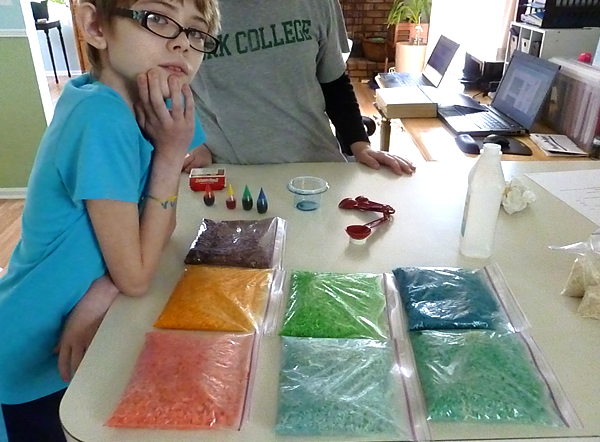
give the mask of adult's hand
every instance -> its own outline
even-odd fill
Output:
[[[202,143],[202,145],[196,147],[187,153],[184,160],[182,171],[186,173],[190,172],[192,168],[201,168],[209,166],[212,164],[212,154],[206,145]]]
[[[406,174],[411,175],[415,172],[416,168],[412,162],[397,155],[391,154],[388,152],[380,151],[372,149],[369,143],[363,142],[355,142],[350,147],[357,162],[364,164],[373,169],[379,169],[382,165],[390,168],[395,174],[400,175]]]

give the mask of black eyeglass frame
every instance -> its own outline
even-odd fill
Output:
[[[189,34],[192,32],[197,32],[214,42],[215,46],[212,50],[208,51],[198,49],[190,45],[191,48],[199,52],[210,54],[215,54],[219,47],[220,43],[217,38],[206,32],[193,28],[185,28],[170,17],[163,14],[152,11],[144,10],[136,10],[120,8],[116,8],[115,13],[120,16],[133,19],[139,22],[142,27],[152,33],[166,39],[175,39],[183,32],[189,40]],[[175,24],[178,28],[179,32],[171,37],[167,37],[156,32],[149,27],[147,22],[150,15],[156,15],[167,19]]]

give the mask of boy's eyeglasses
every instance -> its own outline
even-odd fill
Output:
[[[211,35],[205,32],[192,28],[185,28],[169,17],[155,12],[144,10],[135,10],[118,8],[115,12],[118,15],[139,21],[141,26],[156,35],[169,39],[176,39],[182,32],[186,34],[191,48],[204,53],[212,54],[216,53],[219,45],[219,41]]]

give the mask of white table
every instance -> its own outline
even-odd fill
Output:
[[[585,240],[597,226],[529,180],[525,180],[538,198],[526,211],[510,215],[501,211],[496,236],[495,252],[489,261],[469,260],[458,254],[459,232],[470,160],[458,163],[428,163],[421,165],[413,177],[397,177],[386,171],[377,172],[356,164],[299,164],[268,166],[227,166],[227,176],[240,200],[243,187],[248,184],[255,199],[260,187],[264,188],[270,209],[265,216],[239,208],[232,212],[224,207],[226,192],[216,192],[217,203],[211,208],[202,203],[202,194],[190,191],[184,178],[181,185],[177,229],[164,254],[158,274],[148,294],[142,298],[119,297],[108,313],[81,366],[68,389],[61,405],[61,418],[65,429],[74,439],[87,442],[222,441],[265,442],[286,440],[275,435],[272,430],[275,421],[278,366],[277,345],[262,345],[249,419],[241,432],[114,429],[104,426],[124,390],[143,342],[144,333],[151,330],[183,269],[183,261],[202,217],[214,219],[254,219],[279,215],[288,221],[285,263],[286,269],[341,272],[388,272],[399,266],[429,266],[478,267],[497,262],[532,326],[531,333],[552,367],[583,424],[583,429],[548,428],[539,426],[474,424],[431,424],[432,434],[436,440],[556,438],[560,440],[579,437],[578,441],[600,440],[600,321],[578,317],[575,313],[579,300],[559,296],[571,268],[573,256],[550,250],[549,245],[563,245]],[[397,209],[392,223],[377,230],[364,246],[350,245],[344,230],[346,225],[365,222],[374,218],[374,214],[338,210],[337,203],[343,198],[360,195],[390,204]],[[331,183],[318,212],[301,212],[294,208],[285,184],[298,175],[317,175]],[[530,172],[600,168],[600,161],[563,162],[502,162],[507,179]],[[323,439],[288,438],[294,442]]]

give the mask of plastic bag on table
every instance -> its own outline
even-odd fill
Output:
[[[270,288],[274,270],[269,270],[227,267],[197,266],[187,266],[184,271],[160,316],[154,325],[158,328],[192,330],[226,331],[231,332],[250,332],[259,328],[263,320],[269,297]]]
[[[289,298],[280,334],[287,336],[328,338],[363,338],[386,339],[389,335],[387,323],[386,300],[382,285],[382,275],[378,274],[361,273],[349,274],[293,271],[290,278]]]
[[[408,428],[400,428],[398,421],[398,387],[393,373],[394,361],[389,342],[366,339],[330,339],[282,337],[282,365],[279,381],[279,398],[277,424],[274,430],[280,434],[316,436],[338,436],[382,434],[405,438],[410,434]]]
[[[419,331],[410,333],[414,355],[430,419],[441,421],[489,421],[540,424],[554,426],[562,426],[576,422],[573,411],[557,384],[556,378],[540,371],[535,367],[546,365],[538,353],[534,362],[530,356],[536,354],[537,347],[528,344],[521,333],[508,333],[503,335],[487,330],[464,330],[460,331]]]
[[[594,285],[589,287],[585,290],[585,294],[581,302],[577,311],[579,315],[592,318],[600,319],[600,285]]]
[[[107,422],[107,426],[118,427],[165,429],[240,429],[244,413],[246,393],[248,386],[254,336],[250,334],[171,332],[147,332],[144,346],[135,366],[132,376],[114,412]]]
[[[511,322],[503,308],[499,303],[498,296],[488,282],[488,273],[483,269],[474,270],[458,268],[426,267],[400,267],[393,271],[407,316],[409,330],[480,329],[488,329],[508,331],[514,331],[515,327]]]
[[[596,230],[586,241],[564,246],[551,246],[550,248],[555,250],[564,251],[578,255],[575,259],[569,275],[561,294],[566,296],[583,298],[577,312],[582,316],[600,319],[600,230]]]
[[[185,259],[185,264],[203,264],[255,268],[282,268],[283,248],[285,233],[285,220],[277,217],[267,219],[253,220],[215,221],[204,218],[201,224],[196,238],[193,242]]]

